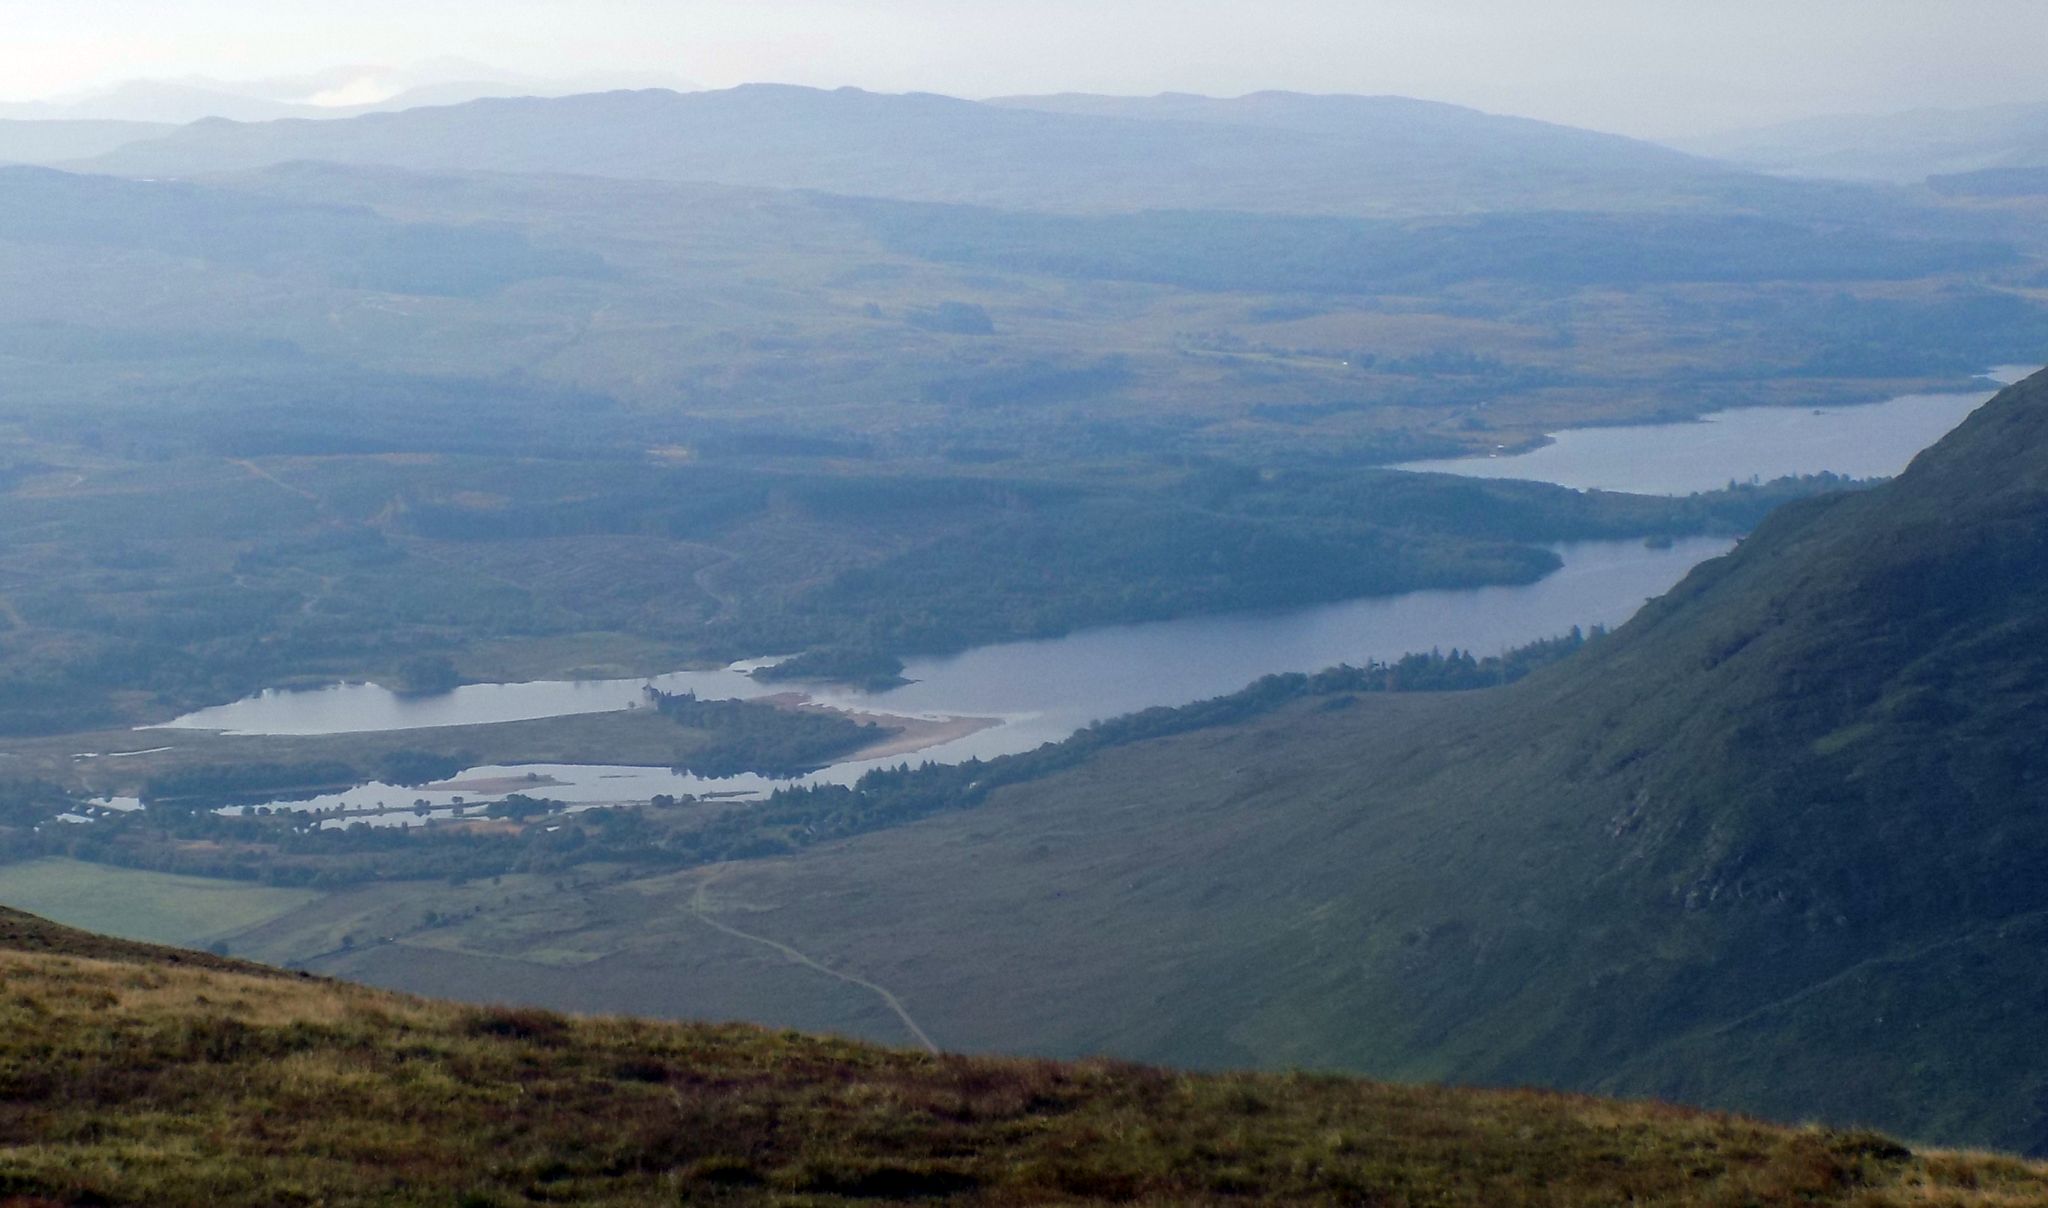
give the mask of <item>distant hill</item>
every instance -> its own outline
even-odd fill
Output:
[[[1322,95],[1267,90],[1231,99],[1173,92],[1147,97],[1073,93],[995,98],[987,102],[992,106],[1067,115],[1286,131],[1329,137],[1390,157],[1403,151],[1426,158],[1442,152],[1432,145],[1446,138],[1468,153],[1483,149],[1508,159],[1576,156],[1589,167],[1600,165],[1629,172],[1660,163],[1673,170],[1695,172],[1702,167],[1694,156],[1634,139],[1525,118],[1488,114],[1464,106],[1397,96]]]
[[[114,250],[194,259],[279,275],[308,275],[329,283],[396,293],[478,296],[520,280],[548,276],[588,277],[608,271],[592,254],[539,250],[522,235],[506,229],[398,222],[363,207],[282,200],[187,183],[131,181],[38,168],[0,166],[0,244],[58,247],[82,255]]]
[[[1052,210],[1231,209],[1310,213],[1451,213],[1504,209],[1640,209],[1815,204],[1836,195],[1744,173],[1631,140],[1441,105],[1395,99],[1285,97],[1229,102],[1173,102],[1158,111],[1106,100],[1046,100],[1051,111],[1014,102],[983,104],[940,96],[751,85],[731,90],[684,94],[656,90],[500,100],[327,122],[201,123],[96,161],[96,169],[127,175],[184,176],[311,160],[431,169],[573,174],[809,189],[879,197]]]
[[[1760,171],[1811,177],[1912,184],[1930,177],[1994,168],[2048,166],[2048,104],[2025,104],[1966,109],[1926,109],[1893,114],[1829,116],[1672,141],[1678,149]]]
[[[455,60],[441,60],[406,68],[349,64],[289,77],[242,81],[200,77],[131,80],[72,96],[30,102],[0,103],[0,120],[49,121],[121,121],[180,125],[211,118],[255,123],[284,119],[336,119],[436,105],[454,105],[486,97],[549,96],[656,83],[686,89],[695,86],[657,72],[620,78],[603,76],[544,79],[499,71],[487,65]]]
[[[295,116],[317,115],[317,109],[267,97],[245,94],[213,81],[177,80],[136,80],[68,99],[0,104],[0,120],[139,121],[177,125],[210,117],[257,122]]]
[[[935,1037],[968,1047],[1100,1052],[1218,1066],[1317,1064],[1405,1078],[1537,1083],[1680,1099],[2048,1153],[2048,1072],[2037,1059],[2048,1011],[2048,741],[2038,721],[2048,699],[2048,373],[2006,390],[1887,486],[1789,505],[1611,637],[1512,687],[1469,696],[1319,698],[1265,720],[1112,751],[1073,771],[1000,793],[987,806],[726,874],[717,892],[757,932],[892,988]],[[366,963],[354,972],[424,984]]]
[[[1932,176],[1926,181],[1933,190],[1947,196],[1986,199],[2034,198],[2048,196],[2048,166],[2012,168],[1994,168],[1965,173]]]
[[[1784,1128],[1650,1104],[1607,1103],[1532,1093],[1419,1089],[1305,1076],[1188,1076],[1123,1064],[949,1058],[741,1027],[572,1019],[533,1010],[455,1007],[176,950],[110,941],[1,909],[0,1185],[15,1204],[513,1203],[1147,1203],[1716,1204],[1796,1201],[1815,1205],[2004,1204],[2048,1195],[2048,1168],[1983,1155],[1919,1154],[1874,1133]]]
[[[169,124],[146,122],[86,120],[0,120],[0,164],[52,165],[99,156],[133,142],[162,136],[175,128]]]

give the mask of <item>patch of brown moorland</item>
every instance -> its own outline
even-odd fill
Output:
[[[2048,1203],[2048,1168],[1990,1154],[1916,1153],[1874,1134],[1774,1126],[1729,1115],[1533,1092],[1421,1088],[1320,1076],[1185,1075],[1120,1063],[938,1057],[749,1027],[668,1024],[456,1006],[76,932],[0,909],[0,1204],[673,1204],[679,1202],[1245,1203],[1501,1205],[1664,1204],[2014,1205]]]

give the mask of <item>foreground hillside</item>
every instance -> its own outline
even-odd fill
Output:
[[[112,941],[0,910],[0,1193],[8,1204],[669,1203],[707,1199],[800,1203],[949,1199],[977,1202],[1346,1202],[1460,1204],[2021,1204],[2048,1198],[2048,1168],[1992,1156],[1911,1152],[1874,1134],[1786,1128],[1672,1108],[1510,1092],[1401,1088],[1332,1078],[1178,1075],[1142,1067],[933,1057],[750,1028],[597,1020],[435,1003],[178,951]]]

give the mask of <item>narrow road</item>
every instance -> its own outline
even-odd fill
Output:
[[[317,590],[307,596],[300,609],[301,615],[312,617],[319,603],[331,595],[338,581],[338,576],[330,575],[322,575]]]
[[[712,884],[726,871],[722,868],[707,875],[699,884],[690,902],[690,910],[704,924],[724,934],[774,950],[794,963],[871,992],[879,997],[899,1019],[918,1043],[929,1052],[938,1054],[940,1049],[907,1011],[895,994],[879,984],[835,970],[788,945],[734,928],[712,917],[709,892]]]
[[[708,626],[739,614],[739,604],[736,597],[713,586],[709,579],[717,572],[726,569],[739,561],[739,554],[700,542],[677,542],[684,547],[708,551],[716,558],[696,570],[692,576],[692,584],[717,606],[717,611],[702,623]]]
[[[268,482],[284,490],[307,500],[324,511],[324,503],[316,494],[306,489],[288,483],[249,459],[230,458],[231,463],[241,467],[253,476]]]

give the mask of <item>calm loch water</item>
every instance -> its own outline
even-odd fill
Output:
[[[1979,392],[1906,395],[1870,405],[1821,408],[1745,408],[1708,414],[1696,422],[1571,430],[1551,435],[1551,444],[1517,455],[1413,462],[1397,467],[1413,471],[1552,482],[1569,487],[1677,496],[1724,487],[1731,483],[1829,471],[1854,478],[1887,477],[1901,472],[1915,455],[1945,435],[1996,392],[1989,388]],[[1989,381],[2007,385],[2032,371],[2026,366],[2001,366],[1984,375]]]

